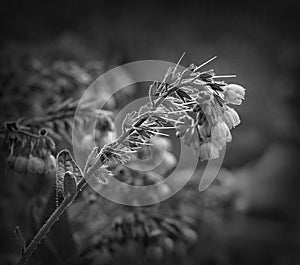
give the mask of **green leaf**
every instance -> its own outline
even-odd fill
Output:
[[[64,180],[65,174],[67,171],[71,172],[74,176],[77,184],[83,177],[83,175],[81,170],[77,164],[73,159],[69,151],[67,150],[62,150],[62,151],[58,153],[56,160],[57,164],[56,183],[56,192],[57,206],[61,203],[64,198]]]

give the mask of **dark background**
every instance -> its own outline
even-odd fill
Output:
[[[1,48],[4,53],[12,50],[32,49],[37,54],[44,54],[48,49],[57,60],[62,57],[69,58],[61,50],[68,50],[69,54],[77,54],[78,61],[105,60],[107,69],[117,65],[137,60],[163,60],[175,62],[184,51],[186,55],[182,64],[201,63],[217,54],[218,58],[206,68],[214,68],[218,74],[237,74],[237,78],[230,81],[244,86],[247,90],[245,103],[237,108],[243,123],[233,131],[233,142],[228,145],[224,166],[235,174],[242,198],[237,207],[240,211],[250,206],[251,214],[270,220],[257,224],[245,225],[244,221],[236,221],[231,229],[233,240],[248,241],[245,247],[236,247],[237,256],[247,256],[246,251],[256,253],[265,247],[264,240],[275,243],[268,246],[266,252],[254,260],[259,261],[261,256],[269,264],[294,264],[299,247],[299,204],[300,184],[298,166],[299,123],[297,112],[299,97],[298,90],[300,61],[299,38],[299,1],[180,1],[176,2],[160,1],[99,1],[75,0],[29,1],[12,0],[0,2],[0,26]],[[211,246],[218,249],[221,240],[217,236]],[[284,249],[283,255],[275,256],[278,249]],[[267,230],[267,240],[261,234]],[[230,241],[231,237],[226,234],[225,239]],[[206,243],[200,242],[199,248]]]
[[[216,54],[219,58],[207,68],[213,67],[220,74],[238,74],[234,81],[243,85],[247,88],[247,99],[244,105],[238,109],[244,122],[235,140],[229,148],[241,147],[244,155],[232,158],[226,156],[231,165],[241,165],[260,154],[274,141],[285,141],[297,136],[297,127],[292,109],[296,109],[298,100],[297,91],[299,63],[298,34],[297,26],[299,7],[296,1],[241,1],[188,1],[184,2],[126,1],[82,1],[78,0],[60,1],[14,1],[2,1],[0,10],[2,43],[5,48],[17,43],[22,47],[34,46],[36,51],[42,51],[50,47],[55,50],[55,46],[64,46],[78,54],[83,60],[96,59],[104,59],[110,67],[117,64],[146,59],[153,59],[176,61],[182,53],[187,52],[183,64],[203,62]],[[58,51],[56,57],[60,56]]]

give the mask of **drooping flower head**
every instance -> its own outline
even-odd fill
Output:
[[[185,106],[189,106],[190,110],[187,112],[183,112],[183,116],[181,116],[175,126],[177,132],[177,136],[181,137],[186,145],[190,146],[192,143],[196,152],[201,160],[215,159],[219,156],[219,152],[226,144],[232,140],[232,136],[230,130],[241,123],[238,113],[227,104],[240,105],[244,99],[245,95],[245,90],[242,86],[235,84],[227,84],[222,81],[217,81],[214,79],[222,77],[214,75],[213,70],[200,73],[194,72],[200,68],[196,66],[193,71],[193,75],[197,77],[189,87],[189,100],[184,102]]]

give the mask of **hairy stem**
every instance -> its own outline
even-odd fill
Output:
[[[61,215],[67,210],[74,200],[87,184],[87,180],[89,180],[98,169],[102,166],[105,161],[104,157],[102,154],[98,161],[91,167],[78,184],[77,188],[77,192],[75,194],[65,198],[62,202],[51,215],[46,222],[39,231],[34,237],[30,243],[26,248],[17,265],[25,265],[35,250],[51,229],[58,220]],[[130,129],[129,129],[121,135],[117,140],[120,145],[130,134],[134,132],[136,128],[143,124],[147,119],[146,117],[142,117],[131,127],[135,127]],[[156,102],[152,108],[154,111],[167,97],[169,95],[178,89],[178,87],[172,87],[168,92],[159,98],[158,98]]]
[[[85,186],[87,184],[86,180],[90,178],[95,172],[103,163],[103,159],[99,159],[95,164],[87,173],[81,180],[78,184],[77,188],[77,192],[75,194],[65,198],[62,202],[51,215],[44,224],[39,231],[34,237],[28,246],[25,250],[18,263],[18,265],[22,265],[26,264],[33,253],[38,246],[45,237],[50,230],[59,219],[59,218],[68,208]]]

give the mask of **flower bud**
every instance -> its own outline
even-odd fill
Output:
[[[217,148],[210,142],[206,142],[208,143],[202,143],[199,149],[199,157],[201,161],[212,159],[214,159],[218,158],[219,154],[219,152]]]
[[[45,158],[47,156],[48,152],[48,150],[47,149],[43,147],[44,148],[41,148],[39,153],[40,157]]]
[[[37,160],[36,162],[36,157],[34,157],[31,155],[30,154],[27,165],[27,169],[28,173],[29,173],[33,174],[37,172],[38,164]]]
[[[42,174],[44,172],[44,168],[45,166],[44,161],[40,158],[36,157],[36,167],[37,167],[36,169],[37,173]]]
[[[211,93],[208,91],[200,91],[197,95],[196,101],[201,104],[212,99],[212,93]]]
[[[222,149],[226,142],[230,142],[232,138],[230,131],[227,125],[224,121],[221,121],[212,127],[211,132],[211,140],[214,145],[219,149]]]
[[[50,154],[45,158],[44,163],[44,169],[46,174],[50,174],[55,172],[56,168],[56,160],[54,156]]]
[[[8,169],[12,169],[14,166],[14,162],[15,164],[16,157],[12,155],[10,155],[6,158],[5,162],[6,166]]]
[[[150,141],[151,141],[151,142],[154,146],[154,147],[158,149],[167,150],[171,149],[171,144],[172,146],[170,139],[169,139],[165,137],[161,137],[155,136],[156,137],[152,137]]]
[[[235,127],[240,124],[240,119],[238,114],[234,109],[227,106],[227,107],[224,113],[224,121],[230,129],[234,127]]]
[[[184,231],[185,238],[186,238],[189,243],[195,243],[193,242],[197,241],[198,237],[197,233],[193,230],[189,228],[185,228]]]
[[[19,173],[24,173],[26,172],[28,159],[27,158],[22,156],[18,156],[15,161],[14,166],[15,170]]]
[[[161,183],[161,184],[157,186],[158,191],[161,196],[165,196],[169,194],[170,194],[171,190],[169,186],[167,184],[163,183]]]
[[[163,157],[163,161],[156,167],[155,171],[162,175],[166,174],[169,171],[173,168],[174,168],[177,162],[177,160],[175,156],[171,153],[170,152],[166,152]]]
[[[164,249],[165,249],[170,252],[172,252],[174,250],[175,244],[173,240],[169,237],[167,237],[163,239],[163,245]]]
[[[38,157],[30,156],[28,160],[27,167],[27,171],[30,173],[35,174],[33,173],[38,173],[40,174],[44,172],[44,163],[42,159]]]
[[[232,104],[237,105],[241,105],[242,101],[244,98],[245,94],[245,90],[242,86],[235,84],[230,84],[223,87],[224,93],[224,100],[229,103]]]
[[[81,148],[84,150],[91,150],[95,145],[94,138],[92,134],[87,134],[85,135],[84,135],[81,141]]]

